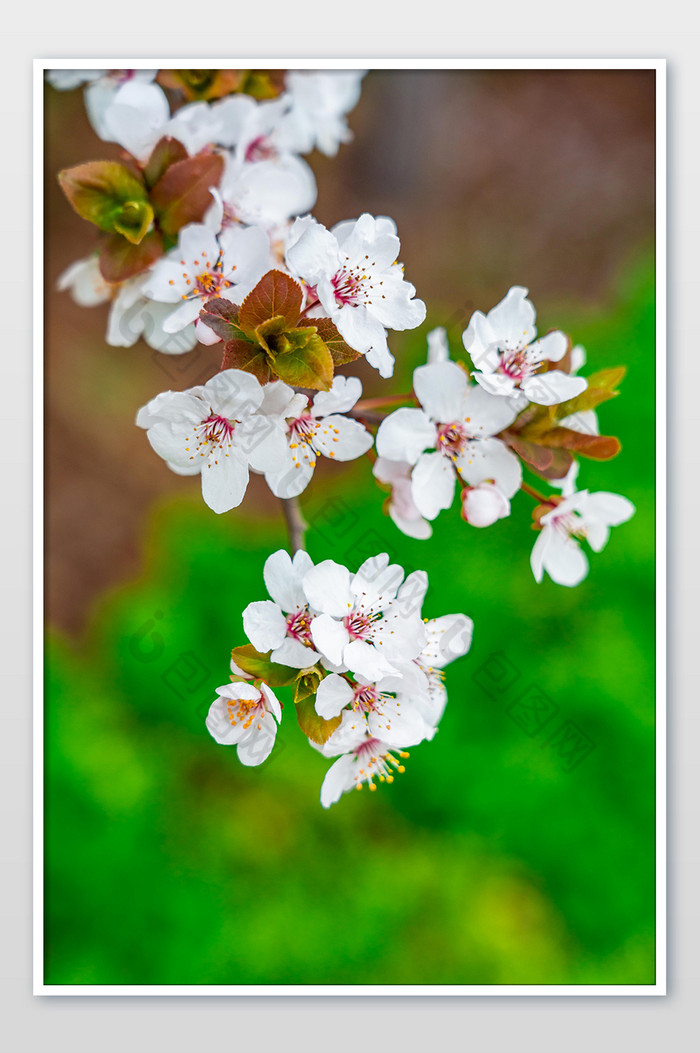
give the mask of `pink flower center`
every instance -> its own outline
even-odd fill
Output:
[[[331,279],[331,284],[333,288],[335,299],[339,306],[344,306],[348,305],[357,306],[359,302],[362,289],[361,281],[355,273],[343,269],[336,273]]]
[[[287,635],[300,642],[308,646],[313,646],[311,631],[311,619],[307,606],[287,615],[286,619],[287,629]]]
[[[358,611],[355,611],[344,617],[344,624],[352,640],[361,639],[365,639],[371,635],[373,617]]]
[[[502,352],[497,371],[506,376],[519,383],[526,379],[535,371],[536,365],[532,362],[527,349],[518,349],[514,350],[506,350]]]
[[[213,414],[202,422],[205,429],[204,438],[206,442],[216,445],[229,441],[234,431],[234,425],[227,419],[219,415]]]
[[[293,434],[302,441],[306,442],[310,442],[316,430],[316,422],[314,417],[307,413],[291,421],[290,427]]]
[[[251,141],[245,151],[245,160],[249,162],[256,162],[275,158],[277,154],[276,150],[270,139],[265,135],[260,135]]]
[[[208,254],[205,250],[200,253],[201,259],[192,260],[193,266],[198,272],[191,278],[189,270],[183,270],[182,275],[189,290],[182,294],[182,299],[187,300],[197,297],[208,299],[218,296],[224,290],[230,287],[233,283],[222,275],[223,265],[223,258],[221,253],[216,261],[212,262],[206,258]],[[180,263],[183,267],[188,267],[187,261],[181,258]],[[172,279],[169,284],[174,284]],[[235,266],[230,270],[236,270]]]
[[[457,456],[462,450],[465,444],[470,438],[464,425],[458,421],[441,425],[438,431],[438,446],[444,453],[451,457]]]
[[[366,713],[373,711],[376,707],[379,700],[380,696],[375,687],[359,684],[354,685],[354,697],[352,703],[353,709]]]

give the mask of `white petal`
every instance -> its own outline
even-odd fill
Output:
[[[355,783],[356,757],[351,754],[346,754],[338,759],[329,769],[322,784],[320,801],[323,807],[328,808],[339,800],[342,795],[353,787]]]
[[[456,362],[444,361],[418,367],[413,373],[413,382],[416,395],[427,414],[432,420],[443,423],[455,421],[462,416],[462,408],[467,390],[468,380],[466,373]]]
[[[299,669],[306,669],[317,663],[321,657],[313,648],[291,637],[286,637],[282,644],[271,653],[270,660],[276,663]]]
[[[305,606],[306,600],[302,583],[304,575],[314,566],[307,553],[298,550],[293,560],[287,551],[281,549],[267,557],[264,567],[263,575],[266,588],[273,601],[287,614]]]
[[[285,617],[275,602],[267,601],[254,601],[247,606],[243,613],[243,621],[244,631],[248,639],[255,649],[263,654],[280,646],[286,636],[287,626]]]
[[[429,667],[440,669],[452,661],[466,654],[470,650],[473,633],[473,623],[472,619],[463,614],[451,614],[429,620],[426,624],[428,642],[420,657],[423,664]]]
[[[334,274],[338,267],[339,255],[337,239],[325,227],[318,223],[307,226],[300,238],[286,251],[287,263],[292,271],[314,286],[323,277]]]
[[[460,417],[464,419],[468,434],[475,437],[493,436],[510,426],[517,417],[519,410],[512,400],[489,393],[484,386],[477,384],[469,386],[466,392],[461,410]]]
[[[353,690],[345,678],[336,674],[330,674],[320,682],[316,696],[315,703],[316,712],[325,719],[331,719],[339,715],[344,708],[351,703],[354,696]]]
[[[578,585],[586,576],[588,572],[588,560],[577,541],[565,534],[561,529],[553,528],[549,533],[547,546],[544,552],[544,568],[554,582],[561,585],[571,587]]]
[[[609,492],[595,492],[588,495],[585,503],[580,510],[586,519],[593,518],[599,519],[607,525],[616,526],[628,520],[636,511],[634,504],[621,495]]]
[[[517,393],[514,380],[502,374],[475,372],[473,375],[476,382],[486,391],[492,395],[500,397],[507,397],[512,396]]]
[[[334,413],[345,413],[354,407],[362,393],[362,385],[359,378],[336,375],[333,380],[331,390],[326,392],[320,392],[313,398],[313,412],[315,416],[321,417]]]
[[[347,568],[329,559],[320,563],[305,574],[303,581],[303,586],[308,602],[312,608],[321,613],[343,618],[352,606],[352,594],[350,590],[350,574]]]
[[[536,352],[540,358],[557,362],[562,359],[568,348],[568,340],[564,333],[560,331],[554,331],[547,334],[539,340],[535,342],[531,350]]]
[[[493,481],[505,497],[510,498],[516,493],[522,483],[522,467],[520,461],[504,442],[496,438],[486,438],[467,443],[464,449],[456,458],[456,466],[461,476],[469,485],[474,486],[486,481]]]
[[[235,745],[246,732],[241,721],[234,726],[229,718],[227,704],[225,698],[219,697],[211,704],[206,721],[206,726],[210,734],[219,744],[228,745]]]
[[[351,592],[357,599],[357,604],[365,609],[382,610],[395,596],[404,578],[404,569],[396,564],[390,564],[388,555],[383,553],[376,556],[370,557],[360,566],[351,583]]]
[[[342,666],[344,662],[344,650],[349,639],[349,635],[344,625],[327,614],[321,614],[311,622],[311,633],[314,645],[318,652],[329,660],[336,667]]]
[[[521,385],[522,390],[530,401],[542,405],[555,405],[569,400],[582,393],[588,387],[586,378],[575,376],[571,376],[559,370],[550,370],[543,373],[538,373],[525,380]]]
[[[449,345],[445,328],[443,327],[437,327],[429,332],[427,336],[428,346],[428,352],[427,359],[429,364],[437,362],[449,360],[450,355],[449,350]]]
[[[382,421],[377,432],[376,446],[379,456],[390,461],[406,462],[410,465],[414,464],[425,450],[435,447],[437,431],[434,425],[422,410],[404,407],[393,412]]]
[[[249,477],[248,466],[244,459],[236,455],[235,447],[231,447],[231,452],[227,454],[222,446],[202,467],[202,494],[206,504],[214,511],[220,514],[238,506],[244,497]]]
[[[453,502],[456,478],[454,470],[448,459],[440,452],[424,454],[420,457],[412,473],[412,496],[418,511],[428,520],[434,520],[441,511],[450,507]]]
[[[253,727],[247,737],[238,744],[237,753],[239,761],[246,766],[256,766],[264,762],[270,754],[274,745],[277,729],[277,725],[271,714],[266,713],[254,722]]]
[[[256,411],[262,401],[263,395],[261,386],[255,377],[239,369],[228,369],[215,375],[204,385],[205,397],[209,399],[212,409],[218,414],[229,419],[242,420]]]
[[[499,345],[510,349],[521,348],[531,343],[535,336],[535,311],[531,302],[527,298],[528,289],[522,287],[514,286],[508,292],[502,301],[488,312],[488,321],[496,335]]]
[[[396,668],[374,647],[362,640],[354,640],[345,647],[343,656],[345,663],[349,669],[371,682],[375,682],[383,677],[396,672]]]
[[[324,417],[314,435],[313,442],[314,448],[327,457],[340,461],[349,461],[361,456],[370,449],[374,441],[372,434],[359,422],[337,414]]]

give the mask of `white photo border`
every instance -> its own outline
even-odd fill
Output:
[[[665,996],[667,964],[666,890],[667,886],[667,633],[667,470],[667,245],[666,146],[667,140],[666,59],[529,59],[349,58],[326,60],[315,58],[246,58],[237,65],[247,68],[286,69],[451,70],[655,70],[656,93],[656,158],[655,181],[656,223],[655,268],[656,351],[656,691],[655,721],[656,751],[656,872],[655,983],[644,985],[336,985],[48,985],[44,983],[44,456],[44,261],[43,94],[46,69],[177,68],[202,68],[200,59],[167,57],[139,59],[121,57],[34,59],[33,150],[33,587],[33,995],[38,996],[489,996]],[[238,68],[231,56],[223,59],[207,58],[207,68]]]

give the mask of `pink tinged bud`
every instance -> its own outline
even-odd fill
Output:
[[[484,482],[473,488],[464,488],[462,495],[462,515],[465,521],[476,527],[483,527],[490,526],[499,519],[507,517],[510,513],[510,503],[494,484]]]

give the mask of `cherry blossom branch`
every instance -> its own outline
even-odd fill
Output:
[[[361,400],[357,402],[354,408],[358,413],[362,414],[364,410],[369,410],[408,401],[416,401],[412,392],[405,394],[400,394],[384,396]]]
[[[551,503],[550,499],[523,481],[520,488],[531,497],[540,503],[545,504]]]
[[[305,533],[307,528],[307,524],[302,515],[298,499],[296,496],[291,498],[281,499],[282,508],[289,537],[289,546],[292,557],[299,550],[305,551]]]

